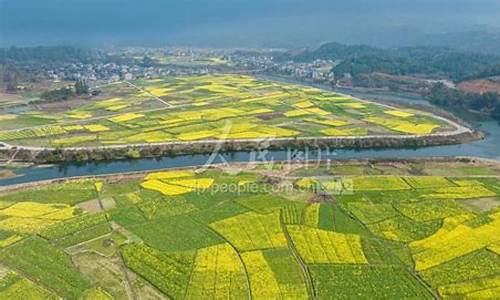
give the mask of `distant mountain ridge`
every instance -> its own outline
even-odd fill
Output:
[[[20,47],[0,48],[0,64],[11,62],[38,62],[42,63],[53,62],[72,62],[79,63],[92,61],[98,58],[99,54],[97,51],[85,48],[69,46],[40,46],[36,47]]]

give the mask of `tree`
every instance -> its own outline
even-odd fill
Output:
[[[17,91],[18,85],[19,72],[18,72],[17,68],[12,65],[7,65],[4,70],[3,81],[4,82],[6,86],[6,90],[9,92],[13,92]]]
[[[73,96],[73,91],[71,88],[65,87],[64,88],[56,89],[57,90],[44,91],[40,96],[43,100],[47,101],[52,102],[67,100],[72,96]]]
[[[80,79],[76,81],[75,86],[75,91],[76,95],[81,95],[88,94],[89,92],[89,88],[85,81]]]

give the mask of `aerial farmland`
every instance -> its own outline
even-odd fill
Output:
[[[190,143],[200,141],[274,139],[333,138],[411,136],[452,135],[464,128],[450,120],[417,110],[396,108],[388,105],[378,104],[315,88],[264,80],[244,75],[224,74],[184,77],[166,77],[162,79],[117,82],[100,86],[101,95],[87,99],[71,99],[67,101],[32,105],[26,110],[16,113],[0,115],[0,141],[15,146],[58,148],[138,145],[160,143]]]
[[[29,299],[55,298],[112,299],[156,298],[195,299],[289,299],[414,298],[423,299],[490,298],[497,293],[499,277],[500,168],[496,163],[416,160],[407,162],[338,162],[331,166],[295,164],[213,166],[204,170],[191,168],[96,178],[69,179],[4,190],[0,196],[0,271],[7,274],[0,279],[0,298],[8,299],[21,292]],[[443,168],[449,171],[447,176],[442,175]]]

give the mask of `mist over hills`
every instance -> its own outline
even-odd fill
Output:
[[[500,2],[491,0],[425,1],[389,0],[357,0],[353,1],[339,0],[328,1],[320,0],[303,1],[293,0],[172,0],[168,1],[150,0],[85,0],[0,0],[0,47],[15,45],[22,46],[68,44],[97,47],[130,46],[166,46],[171,45],[205,47],[275,47],[290,48],[315,47],[325,42],[333,41],[348,44],[366,44],[379,47],[399,47],[421,45],[438,45],[451,46],[465,50],[493,52],[500,48],[500,18],[496,15],[500,8]]]

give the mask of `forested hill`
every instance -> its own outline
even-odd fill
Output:
[[[433,104],[447,108],[458,108],[477,111],[490,116],[499,121],[500,121],[500,95],[496,93],[490,92],[481,94],[465,92],[460,90],[447,87],[441,83],[439,83],[434,85],[427,95],[424,96]]]
[[[345,45],[335,42],[330,43],[322,44],[319,48],[312,50],[306,50],[303,52],[293,56],[291,58],[296,61],[305,62],[312,61],[317,59],[330,60],[328,59],[337,60],[343,60],[352,58],[356,57],[371,56],[383,56],[387,55],[390,51],[385,50],[364,45]]]
[[[286,58],[297,61],[306,62],[321,59],[340,61],[332,70],[338,77],[348,73],[354,77],[358,75],[375,72],[396,75],[425,75],[431,77],[447,78],[456,81],[460,81],[474,74],[480,74],[500,65],[500,56],[465,52],[448,48],[438,47],[419,47],[392,49],[383,49],[360,45],[349,46],[336,43],[327,43],[314,50],[308,50],[296,55],[291,55]]]

